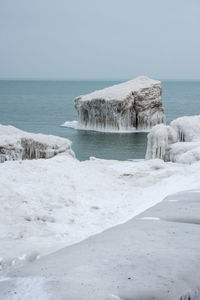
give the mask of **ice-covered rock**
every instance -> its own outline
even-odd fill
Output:
[[[148,139],[146,157],[147,159],[158,158],[162,159],[166,161],[170,161],[184,163],[192,163],[196,161],[200,160],[200,116],[186,116],[177,119],[171,122],[169,126],[163,125],[163,124],[155,126],[148,135]]]
[[[10,160],[38,159],[41,158],[51,158],[59,153],[66,152],[70,155],[75,156],[71,148],[71,142],[67,139],[50,135],[39,134],[29,133],[18,129],[12,126],[8,126],[0,125],[0,162],[4,162]]]
[[[165,123],[165,117],[163,108],[161,95],[162,93],[162,89],[160,81],[153,80],[144,76],[140,76],[133,80],[116,85],[100,90],[94,92],[90,94],[77,97],[74,101],[75,107],[78,113],[78,122],[79,128],[103,131],[125,131],[144,130],[148,130],[155,125],[161,123]]]

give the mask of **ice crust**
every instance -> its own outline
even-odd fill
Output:
[[[187,116],[179,118],[171,122],[169,126],[161,124],[156,126],[152,129],[148,135],[148,141],[147,145],[146,158],[149,159],[159,158],[165,161],[169,161],[183,163],[193,163],[200,160],[200,116],[199,115],[195,116]]]
[[[200,204],[200,190],[190,190],[170,195],[161,202],[124,224],[114,227],[77,244],[63,249],[32,263],[11,272],[6,279],[0,282],[0,298],[7,300],[26,300],[30,299],[45,300],[62,300],[66,299],[75,300],[122,300],[126,299],[141,300],[147,299],[172,300],[200,300],[200,284],[199,280],[200,274],[200,243],[199,239],[200,229],[200,220],[199,216]]]
[[[162,93],[162,89],[160,81],[153,80],[144,76],[140,76],[133,80],[100,90],[99,90],[87,95],[83,95],[75,98],[74,103],[76,109],[78,113],[78,124],[77,128],[102,131],[125,131],[148,130],[157,124],[166,122],[163,108],[161,95]],[[65,122],[62,126],[71,126],[73,123]]]
[[[0,125],[0,163],[10,160],[38,159],[41,158],[50,158],[60,153],[64,152],[70,155],[75,156],[71,148],[71,142],[67,139],[55,136],[49,135],[29,133],[18,129],[12,126]]]

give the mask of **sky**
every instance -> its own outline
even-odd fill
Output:
[[[200,80],[200,0],[194,0],[56,0],[0,0],[0,78],[21,78],[78,79],[130,79],[140,75],[145,75],[157,79],[181,79]]]

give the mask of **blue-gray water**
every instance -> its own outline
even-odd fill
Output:
[[[80,131],[59,126],[66,121],[76,120],[76,112],[73,105],[73,99],[78,95],[87,93],[118,83],[114,81],[35,81],[0,80],[0,123],[5,125],[9,124],[30,132],[38,132],[56,135],[68,138],[73,142],[73,149],[80,160],[88,159],[91,156],[108,159],[115,159],[122,160],[144,158],[146,149],[146,133],[130,133],[126,134],[110,133],[103,133],[91,131]],[[185,82],[181,81],[163,81],[163,102],[168,123],[172,120],[180,116],[200,114],[200,82],[195,82],[189,81]]]

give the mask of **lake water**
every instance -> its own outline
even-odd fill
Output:
[[[146,149],[146,133],[104,133],[92,131],[87,131],[77,130],[59,126],[66,121],[77,120],[76,112],[73,105],[73,100],[76,96],[119,83],[119,81],[63,81],[29,80],[25,81],[19,80],[0,80],[0,123],[6,125],[12,125],[26,131],[56,135],[68,138],[73,142],[72,147],[75,152],[78,159],[83,160],[87,159],[91,156],[108,159],[126,160],[129,159],[139,159],[144,158]],[[167,120],[168,123],[179,116],[200,114],[200,82],[186,81],[162,81],[163,91],[163,103]]]

